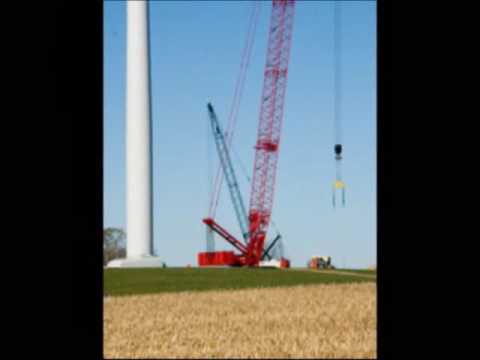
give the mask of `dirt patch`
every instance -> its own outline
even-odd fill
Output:
[[[110,297],[104,304],[104,357],[112,358],[376,358],[376,290],[374,282],[353,284],[339,284],[298,286],[285,288],[250,289],[230,291],[191,292],[115,297]]]

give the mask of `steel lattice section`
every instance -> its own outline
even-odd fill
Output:
[[[273,202],[277,163],[283,113],[286,84],[287,80],[289,56],[292,36],[295,0],[273,0],[269,35],[267,56],[264,74],[264,82],[261,101],[260,117],[257,138],[249,212],[250,230],[250,241],[248,245],[248,250],[250,261],[257,264],[263,250],[263,246],[270,219]]]

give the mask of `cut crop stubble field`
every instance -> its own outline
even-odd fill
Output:
[[[353,283],[350,279],[349,283],[336,283],[228,290],[165,292],[141,295],[109,296],[104,305],[104,358],[376,358],[376,284],[372,281]],[[320,278],[325,275],[313,274]]]

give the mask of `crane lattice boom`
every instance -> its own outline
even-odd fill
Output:
[[[263,251],[263,247],[269,223],[273,204],[275,181],[282,122],[289,61],[293,27],[295,0],[273,0],[269,34],[267,56],[264,74],[264,81],[261,101],[261,105],[253,173],[249,213],[249,231],[250,239],[247,249],[247,258],[250,265],[256,265],[260,261]]]
[[[212,105],[208,103],[207,107],[216,145],[220,160],[220,163],[228,185],[229,191],[241,232],[245,242],[248,242],[248,222],[244,203],[240,191],[237,179],[230,156],[222,128],[218,120]]]

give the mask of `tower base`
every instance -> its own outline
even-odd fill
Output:
[[[151,267],[159,268],[163,267],[164,262],[158,257],[149,256],[148,257],[128,258],[111,260],[106,267],[109,268],[153,268]]]

